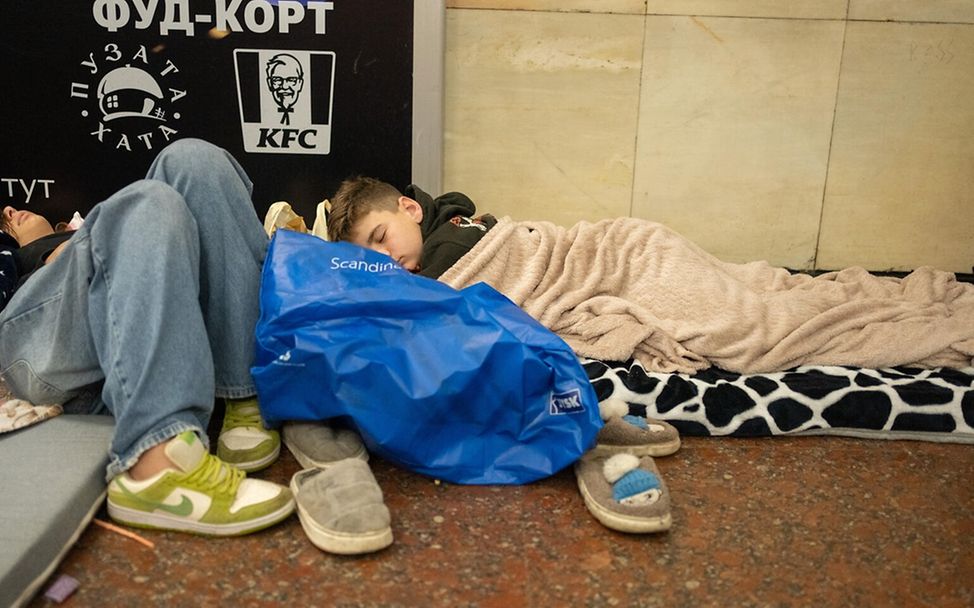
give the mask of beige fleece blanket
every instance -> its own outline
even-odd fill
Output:
[[[439,279],[457,289],[482,281],[496,288],[561,337],[581,356],[607,360],[625,360],[634,355],[648,370],[689,373],[714,365],[726,370],[747,373],[779,371],[806,364],[834,364],[877,368],[903,364],[964,368],[974,365],[974,285],[957,282],[952,274],[924,267],[901,279],[874,276],[859,267],[819,276],[796,275],[762,262],[739,264],[724,263],[663,225],[631,217],[563,228],[548,222],[516,222],[504,217],[479,243]]]

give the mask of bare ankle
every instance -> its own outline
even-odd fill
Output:
[[[166,442],[154,446],[143,452],[135,464],[126,472],[133,480],[143,480],[152,477],[167,468],[172,468],[172,463],[165,453]]]

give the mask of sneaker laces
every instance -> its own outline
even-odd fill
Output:
[[[187,474],[185,478],[187,482],[205,491],[211,491],[216,494],[235,495],[241,482],[245,477],[245,473],[233,466],[226,463],[212,454],[205,454],[200,464],[191,472]]]

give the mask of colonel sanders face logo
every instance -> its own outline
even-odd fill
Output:
[[[278,111],[282,113],[281,124],[290,124],[290,115],[304,85],[304,71],[299,61],[291,55],[282,53],[271,58],[266,65],[267,85],[278,107]]]

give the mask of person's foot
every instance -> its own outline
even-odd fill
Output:
[[[109,483],[107,505],[109,515],[117,522],[132,526],[189,532],[206,535],[227,536],[247,534],[270,526],[288,517],[295,509],[294,499],[288,488],[271,482],[247,478],[243,472],[207,452],[202,442],[193,431],[186,431],[165,444],[165,455],[174,465],[144,480],[136,480],[126,473],[118,475]]]
[[[224,399],[226,410],[217,445],[217,456],[224,461],[246,472],[253,472],[266,468],[276,461],[280,452],[281,441],[278,431],[266,429],[263,424],[257,399],[253,397],[244,399]]]

